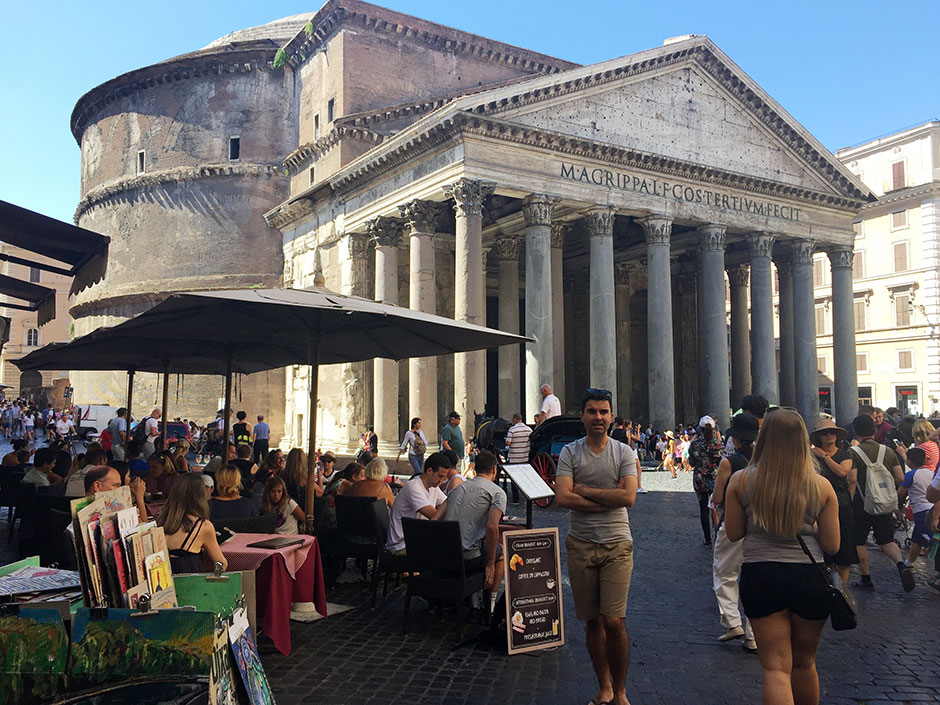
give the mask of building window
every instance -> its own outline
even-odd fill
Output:
[[[309,171],[309,185],[313,185],[315,181],[315,167],[310,166]]]
[[[860,386],[858,389],[858,396],[859,404],[871,406],[873,397],[873,388],[870,386]]]
[[[815,257],[813,261],[813,274],[814,286],[818,287],[827,285],[826,276],[825,257]]]
[[[910,294],[895,294],[895,327],[902,328],[910,327],[911,323],[911,317]]]
[[[867,302],[863,299],[858,299],[854,301],[855,330],[856,332],[863,331],[868,329],[867,316]]]
[[[906,182],[905,175],[905,164],[903,160],[892,164],[892,190],[903,188]]]
[[[240,158],[240,137],[236,136],[229,137],[229,147],[228,152],[230,161],[238,161]]]
[[[897,366],[899,371],[911,371],[914,369],[913,356],[913,349],[897,350]]]
[[[856,250],[854,254],[853,263],[853,280],[860,280],[865,278],[865,254],[864,250]]]
[[[826,356],[818,356],[817,359],[817,369],[818,373],[824,375],[828,373],[828,360]]]
[[[320,122],[319,113],[316,113],[313,117],[314,140],[318,140],[320,137]]]
[[[137,174],[142,174],[145,172],[146,160],[146,150],[139,150],[137,154],[136,171]]]
[[[29,328],[26,332],[26,347],[35,347],[39,345],[39,333],[38,329],[34,328]]]
[[[907,210],[901,210],[903,211],[892,212],[890,216],[890,227],[891,231],[908,228],[908,223]]]
[[[894,272],[903,272],[909,270],[908,255],[908,242],[902,242],[894,243],[893,247],[894,263]]]
[[[328,116],[328,122],[333,122],[335,115],[335,99],[331,98],[328,102],[327,108]]]
[[[866,351],[861,353],[856,353],[857,367],[857,373],[869,373],[869,355]]]
[[[856,239],[860,239],[865,237],[865,221],[860,221],[853,224]]]
[[[816,335],[825,335],[829,333],[827,323],[826,308],[824,304],[820,304],[815,306],[815,319]]]
[[[41,269],[34,267],[29,267],[29,282],[37,283],[41,281]]]

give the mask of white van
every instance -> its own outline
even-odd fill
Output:
[[[117,416],[118,407],[96,404],[82,405],[78,403],[75,407],[76,414],[72,421],[80,438],[86,438],[90,435],[97,436],[107,428],[109,422]]]

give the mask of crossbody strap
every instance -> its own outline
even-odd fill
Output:
[[[824,568],[820,563],[819,564],[808,549],[802,537],[798,534],[796,538],[805,554],[809,557],[812,563],[816,568],[828,585],[829,582],[829,576],[828,569]]]

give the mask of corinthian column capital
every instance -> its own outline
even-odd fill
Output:
[[[672,219],[665,215],[653,215],[639,218],[635,221],[643,228],[645,239],[648,245],[666,245],[670,244],[671,234]]]
[[[698,228],[699,239],[700,245],[703,251],[724,251],[725,247],[726,226],[718,224],[709,224]]]
[[[845,245],[843,246],[835,246],[828,249],[827,253],[833,269],[853,269],[854,250],[852,245]]]
[[[524,199],[523,204],[523,210],[526,226],[540,226],[551,225],[552,214],[554,206],[558,199],[544,194],[531,194]]]
[[[352,259],[363,259],[367,257],[369,246],[371,239],[366,233],[347,233],[349,257]]]
[[[590,237],[612,237],[615,214],[615,209],[610,206],[601,206],[590,210],[585,216],[586,221]]]
[[[792,254],[792,260],[794,265],[812,265],[814,251],[815,253],[816,242],[812,240],[794,240],[790,245],[790,250]]]
[[[482,205],[485,198],[494,192],[496,184],[494,182],[462,178],[444,187],[445,194],[454,199],[457,216],[482,215]]]
[[[564,241],[571,229],[571,224],[566,222],[553,222],[551,228],[551,232],[550,239],[552,248],[563,248]]]
[[[747,287],[749,282],[749,276],[750,270],[748,265],[744,264],[738,264],[727,269],[729,281],[731,287]]]
[[[747,236],[747,242],[749,253],[751,258],[760,257],[771,257],[775,240],[775,235],[768,233],[759,232],[753,233]]]
[[[367,222],[367,231],[371,239],[375,242],[376,246],[385,246],[398,247],[400,243],[404,227],[404,223],[400,220],[382,216],[376,218]]]
[[[413,200],[399,207],[399,211],[404,219],[404,223],[409,235],[434,233],[437,229],[437,224],[441,211],[441,204],[431,201]]]
[[[519,259],[522,241],[520,239],[507,236],[497,237],[494,243],[498,258],[501,260],[512,260],[516,261]]]

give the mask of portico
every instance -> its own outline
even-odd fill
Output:
[[[539,385],[551,383],[565,409],[576,410],[584,386],[610,389],[616,412],[665,429],[709,413],[724,427],[743,393],[758,392],[777,404],[792,388],[798,408],[808,419],[817,414],[811,259],[814,250],[827,250],[833,258],[833,309],[839,334],[835,352],[837,408],[844,414],[858,405],[854,385],[854,346],[844,340],[852,323],[851,256],[854,216],[867,198],[843,167],[706,38],[697,37],[632,56],[539,77],[455,99],[389,135],[326,181],[266,216],[284,232],[286,258],[319,249],[328,271],[349,271],[347,290],[439,313],[452,292],[454,317],[533,336],[522,354],[516,349],[461,354],[445,364],[453,371],[452,388],[432,359],[374,363],[375,387],[353,383],[346,369],[336,393],[336,439],[350,439],[351,411],[367,408],[381,440],[397,441],[412,416],[420,416],[431,441],[451,406],[461,414],[465,437],[472,437],[473,412],[503,415],[521,412],[528,421],[539,408]],[[786,306],[783,276],[775,286],[772,264],[786,259],[793,270]],[[348,124],[382,134],[382,116],[357,117]],[[368,232],[372,237],[369,249],[348,245]],[[690,285],[674,294],[680,272]]]

